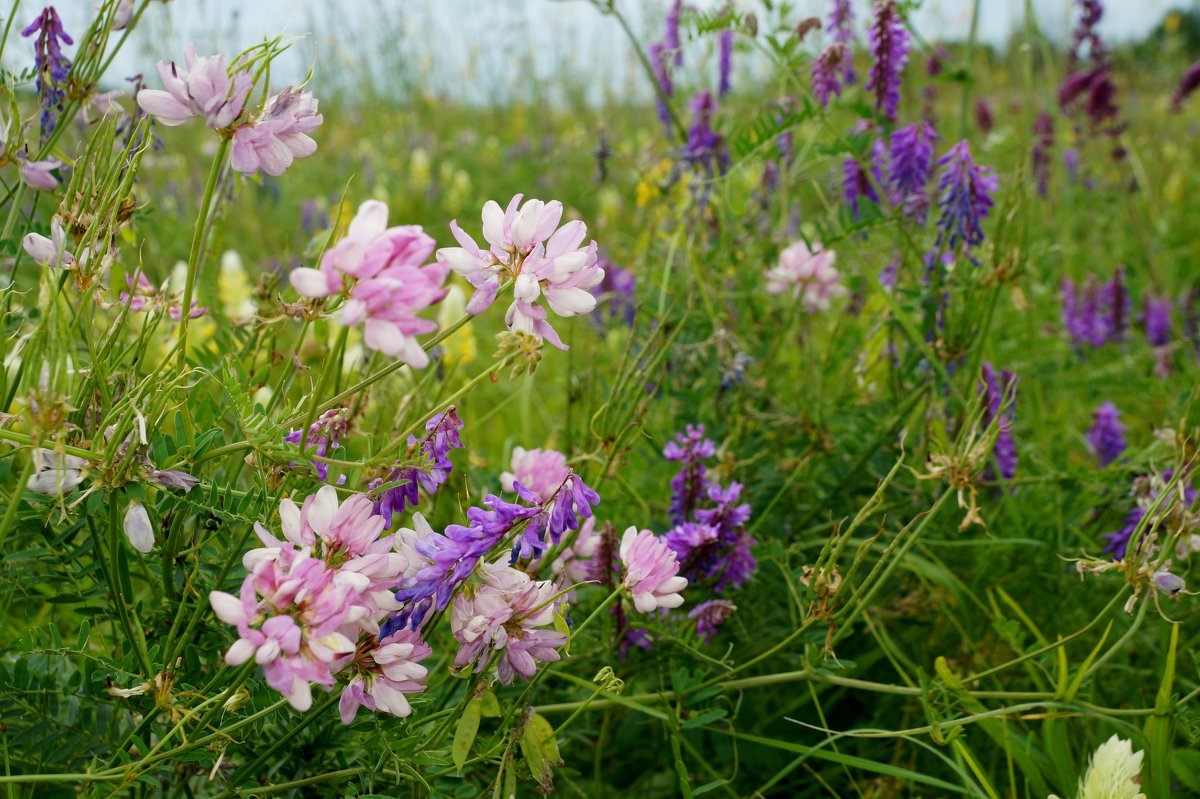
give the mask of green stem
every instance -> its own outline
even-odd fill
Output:
[[[178,368],[182,373],[187,367],[187,331],[196,279],[207,229],[207,224],[212,210],[217,188],[231,144],[231,138],[222,137],[213,160],[193,233],[182,300],[182,311],[179,326]]]

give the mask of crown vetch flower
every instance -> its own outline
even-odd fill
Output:
[[[72,455],[60,454],[50,449],[38,448],[33,453],[34,471],[27,480],[26,489],[33,492],[50,495],[66,495],[85,480],[83,471],[87,463],[84,459]]]
[[[556,597],[559,588],[550,581],[533,581],[526,573],[497,562],[482,565],[480,572],[481,584],[456,596],[451,615],[451,628],[460,645],[455,661],[455,667],[472,666],[477,673],[486,669],[493,652],[498,652],[497,677],[502,684],[511,684],[517,674],[527,680],[533,677],[538,662],[553,662],[561,659],[556,649],[566,643],[567,635],[546,628],[561,609],[563,597]]]
[[[581,247],[587,231],[583,222],[575,220],[558,227],[564,209],[560,202],[531,199],[522,204],[523,195],[517,194],[503,211],[495,201],[486,202],[483,211],[483,236],[491,248],[484,250],[452,220],[450,228],[460,247],[438,249],[437,257],[474,286],[475,290],[466,310],[473,314],[481,313],[493,303],[503,277],[514,281],[514,299],[505,316],[507,328],[543,338],[562,350],[567,348],[547,320],[547,311],[536,303],[542,296],[556,314],[566,317],[592,312],[597,301],[589,290],[603,281],[604,271],[598,264],[597,246],[594,240],[587,248]]]
[[[58,184],[58,178],[50,173],[62,166],[61,162],[52,159],[48,160],[32,161],[18,155],[18,167],[21,180],[32,188],[44,191],[54,190]]]
[[[843,198],[849,207],[854,218],[858,220],[860,216],[859,202],[863,197],[878,205],[880,199],[874,184],[856,157],[843,160]]]
[[[724,173],[728,166],[729,158],[723,137],[712,128],[712,121],[717,109],[717,102],[708,90],[702,90],[692,97],[689,105],[692,115],[692,121],[683,150],[683,160],[687,163],[699,166],[711,172]]]
[[[400,717],[408,717],[412,709],[405,695],[424,691],[427,669],[418,662],[431,656],[432,651],[417,632],[402,629],[382,638],[365,638],[358,646],[350,666],[354,673],[343,690],[339,704],[340,718],[345,725],[352,723],[360,706]]]
[[[683,599],[679,592],[688,586],[688,580],[678,575],[679,567],[675,553],[660,539],[647,529],[639,532],[636,526],[631,526],[624,532],[618,552],[624,569],[622,586],[629,590],[633,598],[635,608],[641,613],[649,613],[661,608],[674,608],[682,605]]]
[[[78,264],[76,256],[66,249],[67,241],[67,235],[62,223],[62,218],[56,214],[51,221],[51,238],[32,232],[25,235],[22,240],[22,245],[27,254],[36,262],[47,267],[75,268]]]
[[[231,78],[225,63],[225,56],[221,54],[205,57],[197,57],[194,45],[189,44],[185,50],[185,69],[173,63],[158,61],[158,71],[165,90],[143,89],[137,93],[137,102],[140,108],[166,126],[180,125],[197,116],[203,116],[208,127],[217,130],[229,128],[241,114],[254,80],[248,70],[240,70]]]
[[[831,308],[833,300],[846,295],[848,290],[841,284],[841,275],[834,266],[836,255],[833,251],[824,250],[820,243],[813,243],[812,248],[801,240],[782,250],[778,265],[767,271],[767,292],[772,295],[789,294],[802,301],[807,312],[812,313],[827,311]]]
[[[1093,425],[1087,435],[1087,439],[1101,467],[1107,466],[1122,454],[1127,446],[1124,434],[1125,426],[1121,423],[1119,411],[1112,402],[1104,402],[1093,414]]]
[[[304,297],[321,298],[343,291],[347,280],[351,283],[348,299],[342,308],[341,323],[351,326],[364,323],[364,341],[368,347],[400,359],[415,369],[428,366],[429,356],[417,341],[417,335],[430,333],[437,329],[437,322],[416,316],[422,311],[440,302],[447,294],[444,283],[449,267],[443,263],[422,265],[432,252],[436,243],[418,226],[387,227],[387,206],[379,201],[370,200],[363,203],[349,226],[347,236],[326,252],[318,269],[303,267],[292,270],[289,278],[294,288]]]
[[[182,301],[178,294],[168,291],[170,281],[164,281],[161,287],[156,288],[140,270],[135,277],[126,274],[126,281],[130,290],[120,292],[116,305],[129,307],[130,312],[167,313],[173,321],[179,321],[183,314]],[[208,309],[193,299],[188,318],[198,318],[204,316]]]
[[[230,165],[234,170],[252,175],[260,169],[272,176],[279,176],[298,158],[306,158],[317,150],[317,143],[307,133],[323,123],[323,117],[318,111],[318,103],[311,93],[289,87],[267,100],[259,117],[249,124],[238,127],[234,134]]]
[[[869,72],[866,88],[875,93],[875,112],[883,115],[887,122],[895,122],[900,96],[901,74],[908,58],[909,36],[894,0],[878,0],[874,5],[875,17],[868,33],[873,62]]]
[[[501,485],[505,491],[517,491],[515,484],[519,483],[540,504],[549,500],[562,485],[571,472],[566,463],[566,455],[551,449],[540,449],[527,450],[519,446],[514,448],[511,459],[511,471],[503,472],[500,476]]]

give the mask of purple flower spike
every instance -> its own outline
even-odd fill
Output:
[[[993,205],[992,195],[998,188],[998,178],[989,167],[976,166],[966,140],[953,146],[938,162],[941,172],[938,187],[938,204],[939,210],[937,247],[950,251],[962,243],[968,251],[982,243],[984,236],[981,223],[988,215]]]
[[[1113,403],[1105,402],[1093,414],[1093,425],[1087,435],[1087,439],[1101,467],[1109,465],[1123,453],[1126,447],[1126,441],[1124,436],[1125,426],[1120,422],[1119,411]]]
[[[873,60],[866,87],[875,94],[875,111],[889,122],[895,122],[900,96],[901,74],[908,58],[909,36],[894,0],[879,0],[874,7],[875,18],[869,31],[869,39]]]
[[[667,461],[681,462],[681,469],[671,482],[672,495],[671,514],[673,524],[681,524],[692,514],[698,502],[707,492],[709,483],[705,478],[706,468],[700,461],[715,455],[716,449],[714,442],[704,437],[704,425],[687,425],[685,433],[677,435],[675,440],[665,446],[663,454]]]
[[[890,137],[890,179],[895,201],[903,207],[905,215],[922,224],[928,208],[926,185],[932,170],[936,135],[931,125],[925,120],[895,131]]]
[[[857,78],[851,54],[855,38],[853,27],[854,17],[852,6],[850,0],[833,0],[828,25],[826,29],[831,35],[833,42],[844,46],[844,55],[839,64],[841,71],[842,82],[846,84],[853,84]]]
[[[720,33],[719,38],[719,74],[718,97],[723,99],[730,90],[731,86],[731,74],[734,33],[731,29]]]
[[[65,95],[65,86],[71,67],[71,60],[62,53],[61,45],[73,45],[73,40],[66,32],[54,7],[47,5],[34,21],[21,31],[22,37],[28,38],[38,34],[35,43],[35,87],[41,99],[42,108],[40,120],[41,135],[44,139],[53,131],[57,123],[56,116],[62,112]]]

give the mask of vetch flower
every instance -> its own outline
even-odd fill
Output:
[[[55,189],[58,185],[58,179],[51,173],[62,166],[61,162],[52,159],[48,160],[32,161],[18,156],[18,168],[22,181],[34,189],[48,191]]]
[[[174,63],[158,62],[158,71],[165,90],[143,89],[137,94],[137,102],[140,108],[166,126],[180,125],[197,116],[203,116],[208,127],[217,130],[229,128],[241,114],[254,80],[249,71],[240,70],[231,78],[225,63],[225,56],[220,54],[198,58],[193,44],[185,48],[185,67],[181,68]]]
[[[718,599],[705,601],[688,612],[688,618],[695,622],[697,634],[705,644],[710,643],[715,636],[718,628],[736,611],[736,606],[728,600]]]
[[[906,216],[913,218],[919,224],[923,224],[929,203],[926,188],[933,164],[936,134],[927,120],[893,131],[890,138],[890,167],[888,171],[891,187],[895,202],[900,204]]]
[[[309,426],[306,442],[307,446],[315,447],[314,454],[319,457],[326,457],[331,450],[336,450],[347,431],[347,418],[349,412],[345,409],[338,408],[326,411]],[[310,461],[318,479],[324,482],[328,480],[328,466],[318,461]],[[283,440],[288,443],[299,445],[305,438],[302,430],[294,430],[284,436]]]
[[[1183,103],[1200,85],[1200,60],[1190,66],[1183,74],[1172,97],[1171,106],[1174,111],[1181,110]]]
[[[874,19],[868,33],[873,62],[868,77],[866,89],[875,93],[875,110],[888,122],[895,122],[900,96],[901,73],[908,58],[909,36],[894,0],[877,0],[874,5]]]
[[[26,485],[27,490],[37,493],[52,495],[66,495],[84,481],[83,471],[87,461],[76,456],[59,453],[49,449],[39,448],[34,451],[34,472],[29,478]]]
[[[399,717],[406,717],[411,714],[411,706],[405,694],[424,692],[427,669],[418,662],[431,656],[432,651],[417,632],[409,630],[398,630],[383,638],[365,638],[358,646],[349,667],[354,672],[340,697],[339,712],[343,725],[352,723],[360,706]]]
[[[395,514],[403,512],[408,505],[414,507],[419,504],[419,488],[432,497],[454,469],[449,457],[451,451],[464,448],[459,434],[464,425],[453,406],[431,417],[426,423],[426,434],[420,439],[410,435],[408,442],[410,463],[394,466],[385,477],[372,482],[370,487],[373,492],[383,484],[399,483],[384,490],[375,504],[375,512],[386,520],[386,524],[390,527]],[[419,462],[411,465],[412,459]]]
[[[823,106],[827,106],[831,96],[840,97],[843,88],[842,83],[844,73],[851,58],[851,52],[845,43],[835,42],[826,49],[814,60],[811,76],[811,87],[814,98]],[[850,66],[851,73],[854,68]]]
[[[1118,408],[1111,402],[1104,402],[1093,414],[1093,425],[1087,435],[1087,439],[1101,467],[1107,466],[1124,452],[1126,445],[1124,434],[1125,426],[1121,423]]]
[[[841,276],[834,266],[836,253],[824,249],[820,243],[813,243],[811,250],[808,244],[802,241],[793,244],[782,251],[778,265],[767,271],[767,293],[774,295],[789,294],[802,302],[807,313],[829,311],[833,300],[844,296],[849,292],[841,283]]]
[[[55,215],[51,222],[51,238],[35,233],[27,233],[22,240],[22,245],[27,254],[38,263],[48,267],[75,268],[77,264],[76,256],[66,249],[67,234],[63,227],[61,216]]]
[[[467,306],[468,313],[482,313],[493,303],[503,277],[514,281],[514,300],[505,317],[508,328],[546,339],[561,349],[567,348],[547,320],[546,310],[535,303],[543,296],[555,314],[566,317],[592,312],[597,302],[589,290],[603,281],[604,271],[598,265],[597,246],[594,240],[588,248],[581,247],[587,230],[583,222],[577,220],[558,226],[563,210],[561,203],[554,201],[547,203],[534,199],[521,203],[523,195],[517,194],[503,211],[495,201],[486,202],[483,211],[483,234],[491,249],[484,250],[452,220],[450,229],[461,247],[439,249],[436,256],[475,287],[475,292]]]
[[[970,251],[982,243],[984,236],[981,226],[982,220],[987,217],[993,204],[992,195],[998,188],[998,178],[989,167],[980,167],[975,164],[967,142],[963,140],[949,149],[937,162],[941,170],[938,187],[938,204],[939,210],[937,246],[951,252],[961,243],[971,258]]]
[[[35,42],[35,87],[41,99],[40,131],[43,139],[53,131],[57,123],[56,115],[62,112],[66,91],[66,84],[71,67],[71,60],[62,53],[61,45],[73,45],[73,40],[66,32],[54,7],[47,5],[34,21],[21,31],[21,36],[27,38],[37,35]]]
[[[455,667],[473,666],[474,671],[481,672],[486,668],[494,652],[498,652],[497,677],[502,684],[511,684],[516,675],[528,680],[535,674],[537,662],[553,662],[561,659],[557,649],[567,642],[567,635],[544,627],[553,623],[555,615],[560,612],[563,598],[557,597],[558,587],[550,581],[534,581],[525,573],[502,564],[491,563],[481,566],[481,584],[470,587],[455,599],[451,615],[451,629],[460,646],[455,659]]]
[[[854,19],[854,14],[851,0],[832,0],[832,5],[826,31],[830,34],[835,45],[841,45],[844,49],[844,55],[839,61],[839,68],[842,74],[842,81],[846,84],[853,84],[857,78],[852,59],[852,52],[855,36],[853,27]]]
[[[152,551],[155,542],[153,528],[147,512],[143,504],[135,500],[130,502],[124,517],[123,529],[130,543],[134,549],[144,554]]]
[[[635,608],[641,613],[649,613],[661,608],[678,608],[684,602],[680,593],[688,584],[688,580],[678,575],[679,567],[675,553],[667,547],[665,543],[648,530],[639,531],[635,526],[631,526],[624,533],[618,550],[624,571],[622,585],[632,596]]]
[[[316,143],[307,133],[323,123],[323,117],[318,111],[318,103],[311,93],[289,87],[267,100],[260,115],[249,124],[240,126],[235,130],[230,165],[234,170],[251,175],[261,169],[270,176],[279,176],[298,158],[308,157],[318,149]]]
[[[1011,430],[1015,415],[1014,411],[1017,379],[1016,374],[1008,370],[1003,370],[998,374],[990,362],[984,362],[981,366],[981,380],[978,391],[983,395],[983,412],[982,423],[985,428],[995,424],[998,431],[994,446],[993,455],[1001,477],[1006,481],[1012,480],[1015,475],[1017,466],[1017,453]],[[987,472],[991,472],[990,464]]]
[[[706,468],[700,461],[714,456],[717,450],[712,439],[705,438],[704,424],[696,425],[687,424],[685,433],[677,434],[674,441],[668,442],[663,451],[665,460],[681,463],[680,471],[672,478],[670,485],[672,492],[670,510],[672,523],[679,524],[690,518],[698,502],[707,493],[709,482],[705,479]]]

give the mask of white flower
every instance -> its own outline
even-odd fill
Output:
[[[1146,799],[1139,785],[1141,767],[1144,753],[1140,751],[1134,752],[1131,741],[1114,735],[1099,747],[1092,757],[1087,771],[1080,781],[1077,799]],[[1052,795],[1049,799],[1059,799]]]
[[[124,518],[124,531],[134,549],[144,554],[150,552],[154,546],[154,532],[147,512],[142,503],[135,500],[130,503]]]

